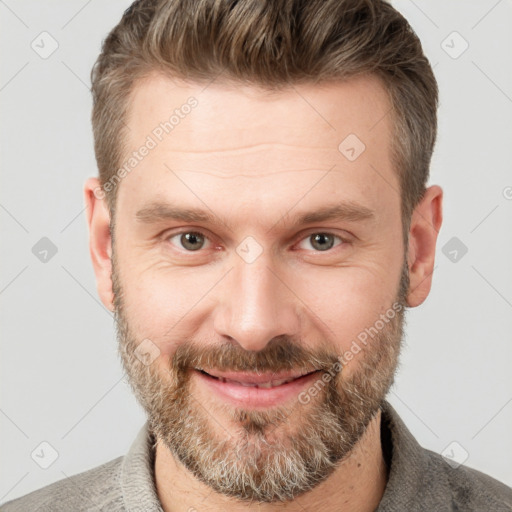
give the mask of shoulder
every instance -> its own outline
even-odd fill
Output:
[[[483,511],[502,512],[512,512],[512,488],[481,472],[466,466],[451,463],[440,454],[421,446],[409,430],[392,406],[386,400],[382,408],[381,436],[383,452],[388,461],[389,471],[388,483],[377,512],[394,512],[398,510],[405,510],[412,512],[434,511],[439,512],[479,512]]]
[[[477,511],[484,510],[492,510],[493,512],[512,511],[512,488],[482,472],[463,465],[452,467],[440,454],[424,448],[424,452],[428,460],[428,471],[430,478],[443,481],[445,489],[451,497],[453,510]]]
[[[116,511],[124,511],[119,481],[119,476],[121,464],[124,457],[122,456],[94,468],[63,479],[16,499],[10,501],[0,506],[0,512],[58,512],[103,510]]]

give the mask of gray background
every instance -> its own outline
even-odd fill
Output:
[[[0,0],[2,145],[2,181],[0,201],[1,253],[0,298],[2,335],[0,427],[1,435],[0,503],[102,463],[125,453],[145,418],[126,384],[117,356],[112,315],[99,303],[89,253],[82,189],[85,178],[96,174],[90,123],[89,74],[102,40],[118,20],[130,1]],[[407,341],[395,387],[389,397],[421,445],[452,457],[453,464],[467,456],[466,463],[512,486],[512,379],[510,370],[512,359],[512,59],[512,2],[491,0],[468,2],[403,0],[394,2],[420,36],[438,79],[441,97],[439,138],[433,162],[431,183],[439,183],[445,191],[444,221],[439,240],[432,292],[424,305],[408,313]],[[55,52],[43,59],[30,45],[42,52],[51,50],[52,38],[59,43]],[[39,242],[44,236],[51,240],[58,252],[41,253],[48,241]],[[466,40],[470,47],[459,56]]]

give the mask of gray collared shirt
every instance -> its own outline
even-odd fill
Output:
[[[464,511],[493,512],[512,511],[512,488],[478,471],[462,466],[454,468],[438,454],[421,447],[390,404],[385,402],[382,411],[381,435],[384,454],[390,468],[388,480],[384,494],[376,512],[415,511],[443,512],[448,511]],[[77,511],[140,512],[163,512],[156,491],[154,479],[154,439],[146,422],[139,432],[127,454],[97,467],[54,483],[0,506],[0,512],[73,512]]]

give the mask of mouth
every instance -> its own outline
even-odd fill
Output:
[[[254,407],[268,407],[278,405],[286,400],[296,399],[301,391],[318,379],[322,370],[312,370],[304,372],[286,372],[259,374],[252,372],[220,372],[213,370],[206,371],[200,368],[195,368],[193,372],[208,389],[213,392],[220,398],[239,405]]]
[[[218,380],[223,383],[227,383],[238,384],[247,387],[254,387],[262,389],[267,389],[283,385],[310,375],[320,370],[312,370],[305,373],[291,372],[287,372],[260,374],[245,372],[218,372],[211,369],[210,373],[196,367],[196,370],[208,377]]]

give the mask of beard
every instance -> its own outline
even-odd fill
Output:
[[[159,368],[159,358],[152,364],[146,364],[137,357],[136,351],[143,337],[135,335],[125,312],[122,287],[117,274],[114,252],[112,260],[112,278],[119,353],[131,387],[138,401],[145,410],[152,433],[187,470],[217,493],[245,502],[273,503],[290,501],[312,489],[329,477],[342,461],[346,460],[379,410],[394,380],[403,333],[406,296],[409,285],[408,267],[404,264],[396,298],[393,317],[385,321],[375,319],[384,326],[373,331],[371,339],[354,357],[353,363],[340,364],[341,356],[332,348],[307,349],[298,341],[285,336],[273,338],[261,351],[246,351],[236,343],[217,345],[198,344],[192,339],[180,340],[165,369]],[[190,380],[195,368],[242,371],[275,372],[305,368],[320,369],[315,396],[307,389],[299,400],[281,407],[273,407],[266,410],[244,409],[212,400],[215,414],[211,413]],[[229,427],[219,432],[219,413],[224,425],[229,420]],[[355,364],[349,373],[344,369],[351,364]]]

